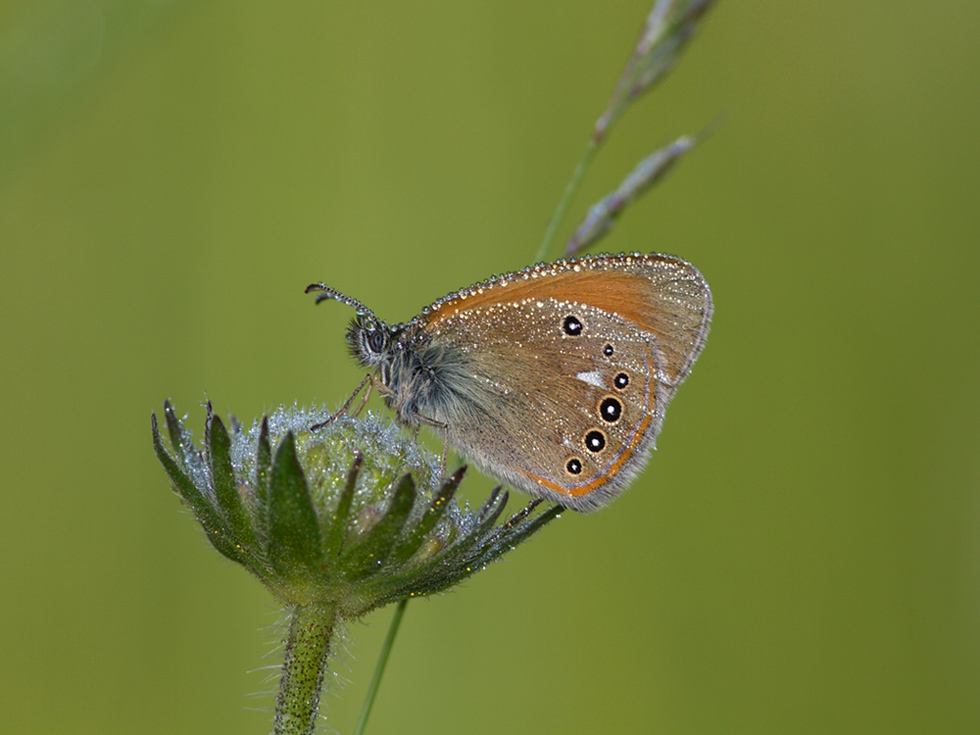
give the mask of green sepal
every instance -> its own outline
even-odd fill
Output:
[[[206,433],[205,442],[208,449],[208,458],[216,501],[224,515],[233,536],[246,551],[254,550],[255,538],[251,523],[237,490],[230,454],[231,441],[222,421],[212,411],[210,401],[207,405]]]
[[[339,566],[344,570],[348,579],[357,580],[369,575],[382,566],[390,554],[409,517],[415,501],[415,483],[410,473],[401,478],[396,487],[389,507],[382,517],[372,527],[364,540],[354,546],[342,555]]]
[[[490,563],[515,547],[567,509],[560,505],[554,505],[531,520],[526,521],[530,514],[542,501],[538,499],[531,502],[495,530],[481,545],[476,557],[484,564]]]
[[[396,591],[379,599],[378,604],[418,594],[426,595],[449,588],[458,581],[479,571],[484,564],[479,553],[471,553],[485,533],[490,530],[506,506],[508,494],[497,486],[476,514],[477,524],[453,544],[420,565],[407,569],[403,573],[390,576],[383,587]],[[377,588],[383,588],[380,583]]]
[[[154,449],[177,492],[192,510],[205,532],[208,539],[214,548],[228,558],[249,567],[249,562],[239,548],[228,542],[225,535],[226,527],[224,522],[204,496],[182,471],[163,447],[158,428],[156,416],[152,413],[151,421]]]
[[[298,460],[293,432],[289,431],[282,440],[274,458],[270,479],[268,505],[268,524],[267,557],[275,570],[287,579],[295,577],[298,567],[304,567],[311,576],[316,573],[322,557],[319,525],[303,472]]]
[[[347,533],[347,525],[357,480],[363,460],[363,455],[357,453],[348,474],[346,483],[335,508],[323,547],[324,558],[328,564],[339,555],[343,549],[343,541]]]
[[[268,416],[263,416],[257,445],[256,460],[256,486],[255,490],[259,508],[265,508],[267,504],[268,492],[270,482],[272,458],[269,436]]]
[[[392,562],[397,565],[402,564],[414,555],[426,540],[428,536],[442,517],[464,476],[467,468],[463,466],[446,481],[441,487],[426,510],[423,516],[408,535],[397,545],[392,554]]]
[[[439,579],[442,574],[437,574],[436,591],[453,585],[458,580],[464,579],[480,570],[486,563],[479,552],[473,553],[480,541],[492,529],[507,505],[509,494],[497,486],[476,514],[477,523],[473,529],[448,549],[444,557],[452,565],[443,572],[445,579]]]
[[[178,462],[181,464],[186,464],[186,459],[184,443],[185,432],[180,422],[177,418],[169,401],[165,399],[164,406],[164,412],[172,449]]]
[[[473,531],[466,535],[468,539],[478,539],[488,532],[494,525],[504,510],[509,499],[509,493],[498,486],[493,490],[488,498],[481,507],[477,514],[477,524]]]

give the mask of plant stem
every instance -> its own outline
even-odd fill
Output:
[[[370,713],[379,688],[381,679],[399,627],[409,600],[405,599],[398,604],[393,617],[372,678],[359,719],[354,730],[354,735],[362,735],[366,726],[367,720]]]
[[[337,619],[336,606],[313,603],[296,606],[293,610],[286,645],[275,718],[274,735],[312,735],[315,729],[319,700],[329,652],[331,639]]]
[[[558,226],[563,217],[568,205],[576,192],[583,177],[598,147],[598,140],[594,136],[590,139],[587,149],[577,165],[565,189],[561,199],[548,225],[543,239],[535,258],[535,263],[544,261],[551,246]]]

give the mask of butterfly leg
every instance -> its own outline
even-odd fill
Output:
[[[415,430],[413,438],[417,439],[418,432],[422,422],[436,429],[441,429],[444,435],[444,442],[441,463],[440,482],[444,482],[446,475],[447,460],[448,450],[448,424],[416,413],[415,416],[419,423]]]
[[[377,388],[382,395],[386,395],[392,392],[385,386],[373,375],[368,375],[367,378],[370,381],[367,386],[361,401],[355,410],[351,414],[351,416],[357,416],[366,404],[373,388]]]
[[[315,431],[335,421],[340,415],[346,415],[348,410],[356,397],[367,386],[360,403],[351,415],[356,416],[363,408],[369,397],[376,380],[372,374],[367,374],[340,409],[333,414],[326,420],[312,426],[311,430]]]

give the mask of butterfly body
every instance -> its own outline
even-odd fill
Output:
[[[599,255],[536,266],[495,278],[451,294],[429,306],[411,322],[389,326],[361,306],[346,335],[355,359],[378,376],[384,398],[401,423],[414,427],[424,423],[444,428],[447,443],[489,475],[526,492],[583,512],[600,508],[616,496],[644,463],[660,429],[667,404],[702,349],[712,313],[711,291],[695,267],[670,255]],[[318,286],[330,298],[339,298],[332,290]],[[339,295],[357,308],[361,304]]]

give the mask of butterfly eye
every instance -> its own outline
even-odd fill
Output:
[[[378,329],[369,333],[367,337],[367,345],[370,350],[375,353],[380,353],[384,350],[386,341],[384,333]]]

